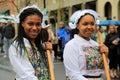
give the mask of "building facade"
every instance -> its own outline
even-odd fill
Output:
[[[72,14],[74,12],[77,10],[88,9],[92,9],[96,11],[100,14],[100,18],[99,18],[100,20],[111,19],[116,20],[120,20],[120,15],[119,17],[120,11],[120,0],[0,0],[0,13],[5,11],[8,10],[10,11],[10,15],[12,14],[16,15],[18,14],[20,9],[28,5],[36,4],[41,10],[45,9],[48,17],[47,17],[49,22],[53,25],[53,29],[56,30],[56,28],[57,24],[61,21],[65,21],[63,22],[67,23],[69,22],[69,18]]]
[[[59,21],[61,20],[66,21],[66,19],[64,18],[70,19],[68,18],[72,15],[71,14],[77,10],[84,9],[92,9],[96,11],[100,14],[100,19],[109,19],[120,20],[120,16],[117,14],[120,14],[120,0],[53,0],[53,2],[49,1],[48,2],[46,5],[46,8],[48,12],[50,20],[52,18],[56,18],[57,15],[57,19],[54,20]]]
[[[51,1],[47,1],[46,6],[46,10],[47,8],[50,23],[55,24],[53,25],[59,26],[55,23],[59,23],[59,21],[63,21],[67,23],[69,20],[69,18],[72,14],[74,12],[77,10],[90,9],[92,9],[98,12],[100,16],[99,20],[102,20],[111,19],[120,21],[120,15],[119,17],[120,11],[120,0],[53,0]]]

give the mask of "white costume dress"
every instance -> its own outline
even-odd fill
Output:
[[[9,51],[9,58],[11,63],[13,67],[14,72],[15,70],[16,76],[16,80],[48,80],[49,76],[48,66],[47,62],[44,62],[48,60],[43,61],[45,60],[41,57],[41,54],[37,51],[39,50],[35,49],[36,52],[33,53],[31,49],[31,48],[30,44],[28,40],[24,38],[25,47],[26,47],[28,54],[27,54],[25,50],[22,50],[22,54],[20,56],[20,52],[21,52],[19,47],[17,47],[17,43],[18,44],[15,40],[14,43],[10,46]]]
[[[102,61],[102,57],[100,53],[99,48],[98,49],[99,44],[91,39],[88,41],[77,35],[74,35],[74,38],[67,43],[65,47],[63,56],[64,58],[64,63],[66,71],[67,74],[70,79],[71,80],[89,80],[83,76],[99,76],[103,74],[104,74]]]

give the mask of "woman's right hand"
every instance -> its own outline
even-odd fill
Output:
[[[52,46],[51,42],[44,42],[45,46],[46,51],[47,50],[51,50],[50,51],[52,50]]]
[[[106,54],[104,55],[108,56],[108,53],[109,51],[107,46],[103,44],[101,44],[100,47],[100,52]]]

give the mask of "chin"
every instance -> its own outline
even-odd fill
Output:
[[[91,38],[84,37],[84,39],[89,41],[90,39]]]
[[[32,39],[34,39],[38,36],[31,36]]]
[[[91,37],[92,34],[90,33],[85,35],[87,36],[85,37]]]
[[[87,34],[87,36],[81,36],[86,40],[90,40],[90,38]]]

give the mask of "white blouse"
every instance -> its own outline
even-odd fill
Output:
[[[15,42],[10,46],[9,51],[9,58],[14,71],[16,74],[16,78],[15,76],[16,80],[38,80],[36,76],[35,77],[35,72],[33,67],[29,61],[29,59],[24,55],[21,56],[20,54],[20,50],[21,49],[17,48],[17,43]],[[26,39],[24,39],[25,45],[26,47],[30,47],[30,44],[28,40]],[[23,52],[24,54],[24,51]]]
[[[99,44],[91,39],[88,41],[87,41],[81,37],[77,35],[74,35],[74,38],[67,43],[64,49],[64,55],[63,53],[64,60],[64,64],[66,71],[66,73],[70,79],[71,80],[89,80],[82,75],[89,76],[98,76],[102,74],[104,74],[102,62],[102,57],[100,53],[99,48],[98,49]]]

